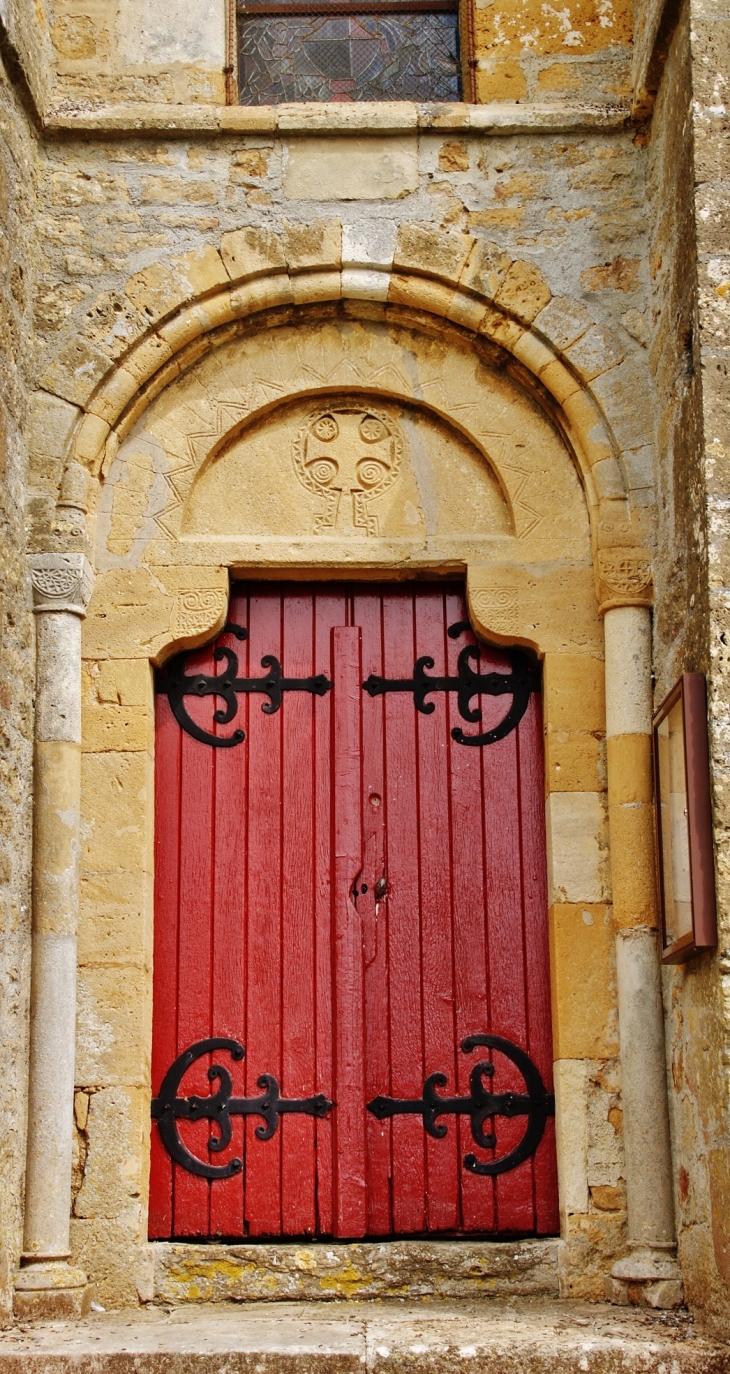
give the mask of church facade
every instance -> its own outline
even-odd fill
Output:
[[[109,1306],[269,1297],[538,1294],[674,1309],[685,1303],[719,1325],[730,1309],[730,927],[727,862],[727,304],[725,104],[727,18],[700,4],[577,0],[560,11],[534,4],[225,4],[60,0],[49,6],[8,5],[3,21],[3,669],[1,1302],[5,1318],[84,1312],[92,1294]]]

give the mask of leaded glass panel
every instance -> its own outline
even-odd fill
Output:
[[[239,93],[242,104],[259,105],[289,102],[412,100],[449,102],[460,100],[458,26],[456,12],[400,13],[263,15],[239,14]]]

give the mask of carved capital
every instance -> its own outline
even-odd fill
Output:
[[[68,612],[84,617],[93,587],[94,575],[88,560],[81,554],[60,554],[34,554],[29,557],[30,572],[33,591],[33,608],[35,613],[46,612]]]
[[[596,576],[599,605],[601,613],[613,608],[623,606],[647,606],[652,604],[653,594],[651,553],[648,549],[632,547],[619,548],[599,549],[596,559]]]

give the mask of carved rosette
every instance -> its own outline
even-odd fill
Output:
[[[87,559],[82,554],[36,554],[29,557],[30,574],[33,592],[33,608],[35,613],[48,612],[69,612],[84,618],[93,588],[94,573]]]
[[[652,564],[650,551],[644,548],[611,548],[598,550],[596,562],[597,593],[601,612],[620,606],[651,606],[653,599]]]

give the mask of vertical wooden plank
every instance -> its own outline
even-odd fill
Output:
[[[527,1020],[522,893],[522,864],[519,797],[518,736],[516,731],[482,750],[487,902],[489,914],[489,971],[493,1032],[527,1049]],[[531,1231],[534,1227],[532,1162],[528,1160],[516,1168],[496,1178],[497,1228],[502,1231]],[[525,1131],[525,1119],[500,1117],[496,1120],[497,1154],[501,1156],[515,1146]],[[524,1084],[517,1068],[501,1054],[495,1053],[494,1091],[501,1092],[509,1090],[524,1091]],[[481,698],[483,728],[489,728],[503,717],[509,706],[509,698]],[[509,672],[510,662],[504,653],[482,647],[480,672]]]
[[[258,697],[251,700],[249,711],[248,747],[247,948],[246,1092],[251,1097],[261,1093],[257,1080],[262,1073],[274,1074],[281,1083],[281,819],[284,781],[281,763],[282,710],[274,714],[264,714],[259,704],[267,698]],[[281,1230],[281,1126],[267,1142],[257,1139],[254,1133],[262,1119],[246,1117],[245,1213],[250,1235],[278,1235]],[[250,676],[262,676],[261,657],[269,653],[281,658],[281,591],[274,585],[251,588],[249,618]]]
[[[176,1026],[178,997],[177,978],[178,907],[179,895],[179,830],[181,733],[165,695],[156,695],[155,786],[153,1008],[153,1028],[151,1073],[153,1095],[158,1092],[163,1078],[177,1054]],[[162,1144],[157,1127],[153,1122],[151,1133],[151,1154],[149,1224],[149,1239],[167,1238],[173,1234],[173,1167],[171,1158]]]
[[[365,1165],[363,955],[361,922],[351,890],[362,869],[362,814],[361,665],[360,630],[355,627],[335,627],[332,632],[334,699],[334,732],[332,756],[334,812],[333,819],[334,851],[332,904],[334,951],[334,1081],[336,1105],[334,1124],[334,1232],[341,1237],[363,1235],[367,1228]]]
[[[450,739],[451,844],[453,868],[454,958],[456,997],[456,1023],[457,1059],[460,1095],[469,1095],[471,1062],[460,1050],[461,1041],[467,1035],[490,1030],[487,966],[487,924],[491,914],[485,888],[482,812],[481,749],[460,745]],[[473,1176],[462,1167],[460,1171],[462,1224],[465,1231],[491,1231],[495,1228],[494,1185],[490,1178]],[[454,588],[445,594],[446,627],[467,618],[463,591]],[[458,655],[465,644],[476,642],[473,635],[463,634],[456,640],[446,639],[449,675],[456,676]],[[461,1117],[458,1126],[460,1160],[469,1152],[477,1153],[467,1119]],[[464,722],[458,713],[456,696],[450,693],[448,705],[448,729],[459,726],[468,731],[479,729]]]
[[[533,693],[528,710],[518,730],[520,828],[522,839],[522,876],[527,986],[528,1052],[538,1068],[548,1091],[553,1089],[553,1062],[549,966],[547,873],[544,798],[544,767],[541,696]],[[533,1160],[536,1230],[538,1234],[546,1235],[559,1233],[557,1170],[554,1120],[549,1118],[544,1135]]]
[[[315,1025],[316,1077],[315,1091],[324,1093],[330,1101],[336,1099],[333,1076],[333,947],[332,876],[333,869],[332,782],[332,739],[334,704],[334,692],[330,691],[325,697],[314,699],[314,814],[313,818],[315,961],[316,970]],[[325,674],[332,681],[332,628],[346,621],[346,602],[344,588],[321,587],[316,588],[314,635],[315,655],[314,672]],[[316,1163],[317,1227],[320,1234],[331,1235],[334,1229],[333,1194],[333,1118],[336,1112],[316,1122]]]
[[[283,839],[282,852],[282,1094],[288,1097],[308,1097],[314,1092],[315,957],[313,909],[314,886],[313,859],[313,735],[314,697],[304,692],[286,695],[282,708],[284,804],[282,810]],[[282,1119],[282,1226],[284,1233],[297,1236],[315,1230],[315,1123],[312,1117],[293,1115]],[[313,597],[310,589],[287,589],[283,604],[283,670],[287,677],[307,677],[313,673]]]
[[[181,737],[180,888],[178,940],[178,1028],[176,1054],[180,1054],[193,1043],[211,1035],[212,955],[212,925],[213,749],[183,732]],[[174,1199],[174,1233],[179,1236],[203,1236],[209,1234],[209,1183],[175,1164]],[[203,1121],[178,1123],[180,1136],[197,1157],[208,1160],[209,1123]],[[207,1072],[210,1060],[200,1059],[190,1069],[181,1083],[181,1095],[195,1093],[204,1096],[211,1092]],[[191,665],[209,674],[216,669],[210,648],[191,657]],[[201,720],[204,707],[208,706],[208,729],[213,712],[209,701],[199,703]]]
[[[390,983],[390,1027],[392,1095],[405,1098],[421,1096],[424,1079],[420,955],[419,835],[416,778],[417,765],[415,708],[411,693],[392,693],[385,696],[387,844],[388,854],[388,904]],[[425,1229],[425,1160],[424,1129],[419,1117],[397,1115],[392,1122],[393,1160],[392,1172],[393,1220],[394,1230],[402,1234]],[[415,644],[412,590],[398,586],[383,593],[383,636],[385,677],[410,678],[413,670]]]
[[[388,953],[388,897],[376,900],[375,890],[378,880],[387,876],[385,843],[386,823],[386,799],[383,714],[384,699],[362,693],[363,732],[363,865],[362,880],[369,890],[357,898],[363,929],[365,1000],[365,1103],[379,1094],[390,1094],[389,997]],[[368,1112],[366,1120],[367,1160],[368,1234],[387,1235],[392,1229],[391,1203],[392,1133],[390,1120],[380,1122]],[[383,675],[382,644],[382,589],[358,588],[353,598],[353,623],[360,627],[362,635],[362,672],[364,681],[370,674]]]
[[[449,745],[447,701],[444,694],[433,695],[434,714],[417,716],[418,751],[417,770],[419,824],[422,838],[420,864],[424,1054],[425,1074],[440,1071],[448,1076],[448,1086],[440,1091],[451,1096],[456,1090],[456,1042],[452,926],[452,889],[448,773]],[[426,1136],[426,1184],[427,1228],[433,1231],[457,1229],[460,1220],[458,1135],[455,1118],[444,1118],[449,1130],[443,1141]],[[439,588],[427,587],[415,596],[416,656],[428,655],[434,659],[433,675],[446,674],[445,598]]]
[[[244,882],[245,850],[245,742],[232,749],[213,750],[214,781],[213,890],[212,1004],[211,1034],[241,1040],[244,1030]],[[240,1174],[229,1179],[210,1182],[210,1235],[243,1236],[243,1180]],[[232,1117],[232,1143],[215,1161],[224,1163],[234,1156],[242,1158],[244,1153],[244,1126],[242,1117]],[[232,1075],[234,1095],[243,1095],[245,1083],[245,1065],[222,1053],[220,1061]],[[247,644],[229,634],[221,637],[217,642],[233,649],[239,659],[239,675],[247,675]],[[246,601],[233,595],[228,619],[246,625]],[[247,698],[238,697],[239,708],[234,726],[246,729]],[[230,735],[233,725],[213,727],[222,735]]]

